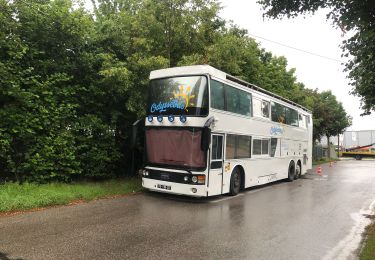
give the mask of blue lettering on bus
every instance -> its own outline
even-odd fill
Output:
[[[280,127],[278,127],[272,126],[270,130],[270,134],[273,135],[279,135],[283,134],[283,129]]]
[[[178,101],[177,99],[170,100],[172,101],[161,103],[163,102],[156,103],[152,103],[152,104],[150,109],[151,113],[158,112],[165,112],[166,110],[171,108],[183,110],[185,109],[185,104]]]

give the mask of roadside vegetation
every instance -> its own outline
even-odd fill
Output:
[[[360,253],[360,259],[363,260],[371,260],[375,259],[375,221],[373,221],[371,225],[369,225],[366,229],[365,236],[365,240],[362,249]]]
[[[96,182],[69,183],[71,184],[61,183],[38,184],[32,183],[24,183],[20,185],[16,183],[7,183],[0,186],[0,213],[9,212],[21,211],[44,207],[59,205],[65,205],[70,203],[74,203],[78,201],[88,201],[100,198],[136,193],[142,190],[140,178],[128,178],[126,179],[119,179],[106,181]]]
[[[336,161],[340,161],[339,160],[338,158],[333,158],[323,157],[319,159],[313,161],[312,164],[313,166],[322,164]]]
[[[174,66],[198,64],[208,64],[305,106],[313,112],[314,128],[314,141],[325,135],[337,134],[345,129],[351,122],[342,105],[330,91],[318,92],[297,81],[294,69],[289,69],[287,58],[276,56],[262,48],[245,30],[230,22],[224,20],[220,15],[221,6],[219,0],[137,0],[113,1],[101,0],[89,1],[93,6],[89,11],[82,2],[69,0],[20,1],[0,0],[0,182],[38,183],[63,182],[67,183],[81,179],[108,179],[134,174],[131,167],[132,149],[130,142],[131,125],[138,119],[145,116],[149,72],[153,70]],[[140,140],[135,155],[135,169],[141,161],[143,149]]]

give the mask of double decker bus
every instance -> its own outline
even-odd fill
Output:
[[[142,174],[142,184],[144,188],[155,191],[202,197],[226,194],[236,195],[243,189],[284,179],[292,181],[298,178],[312,168],[312,113],[302,106],[247,82],[207,65],[197,65],[156,70],[150,73],[149,98],[145,123],[145,141],[146,159]]]

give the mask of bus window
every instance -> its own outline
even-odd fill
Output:
[[[286,123],[285,120],[285,107],[277,103],[273,102],[271,102],[271,117],[272,121],[282,123]]]
[[[224,84],[221,83],[213,80],[210,81],[211,93],[211,107],[216,109],[225,110],[224,93]]]
[[[307,129],[308,127],[309,122],[310,124],[310,117],[308,116],[304,116],[305,118],[305,125]]]
[[[269,118],[269,102],[267,101],[256,98],[253,98],[252,103],[253,101],[253,116],[263,117],[265,118]]]
[[[253,155],[269,155],[269,139],[253,139]]]
[[[276,150],[277,146],[278,140],[277,138],[271,138],[271,146],[270,155],[271,157],[275,157]]]
[[[260,139],[253,139],[253,154],[256,155],[260,155],[261,153],[261,146],[262,144]]]
[[[220,135],[213,135],[212,138],[212,154],[211,156],[212,160],[218,160],[222,159],[222,140],[224,138]]]
[[[234,159],[235,157],[235,143],[236,145],[235,139],[235,135],[232,135],[228,134],[226,140],[226,158],[229,159]]]
[[[247,158],[251,158],[251,136],[239,135],[235,135],[229,134],[227,135],[226,148],[226,158],[229,159]]]
[[[236,113],[238,114],[250,116],[251,114],[251,108],[250,110],[251,102],[251,94],[241,90],[228,86],[226,86],[225,94],[226,96],[226,106],[227,104],[226,110],[230,112]]]
[[[269,153],[269,140],[267,139],[262,139],[262,155],[270,154]]]
[[[236,158],[250,158],[251,156],[251,137],[249,136],[245,136],[239,135],[237,136],[236,149]]]
[[[262,100],[262,108],[261,106],[262,112],[262,116],[266,118],[269,118],[269,105],[270,103],[268,101]]]
[[[207,76],[182,76],[180,77],[174,77],[150,80],[150,83],[147,114],[150,115],[183,115],[204,116],[208,114],[208,97]]]
[[[285,108],[286,120],[286,124],[294,126],[298,126],[298,112],[296,110],[286,107]]]

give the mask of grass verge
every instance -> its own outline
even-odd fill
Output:
[[[36,208],[68,204],[79,200],[88,201],[99,198],[109,197],[117,195],[123,195],[137,192],[142,190],[141,181],[139,178],[130,178],[126,179],[121,179],[99,182],[94,182],[72,183],[68,184],[64,183],[38,184],[27,183],[20,185],[16,183],[7,183],[0,186],[0,213],[7,212],[22,211]]]
[[[314,160],[312,163],[313,166],[322,164],[327,163],[331,161],[333,162],[334,161],[339,161],[339,159],[337,158],[328,158],[324,157],[318,160]]]
[[[365,237],[362,249],[360,253],[360,260],[371,260],[375,259],[375,221],[374,221],[366,228]]]

